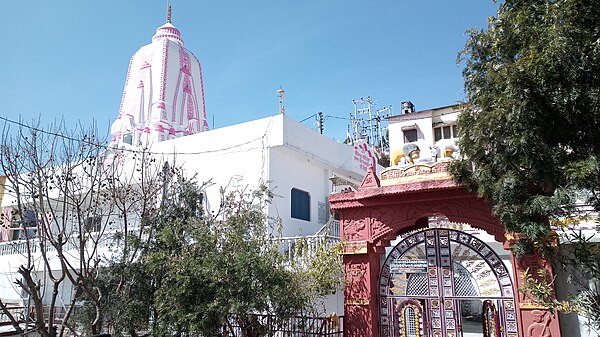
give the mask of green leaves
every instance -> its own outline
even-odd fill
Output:
[[[116,264],[111,267],[117,276],[105,278],[111,301],[118,296],[123,300],[113,302],[120,310],[111,312],[110,319],[117,333],[122,331],[132,336],[143,328],[143,324],[132,324],[133,329],[124,329],[129,322],[152,322],[152,336],[195,335],[215,336],[221,334],[232,318],[237,319],[236,325],[245,326],[250,313],[270,314],[280,318],[296,315],[310,308],[315,298],[336,288],[341,268],[338,251],[320,248],[308,268],[295,268],[279,253],[279,220],[269,218],[264,212],[273,195],[264,185],[255,190],[227,192],[223,190],[219,212],[207,214],[202,207],[205,186],[200,186],[177,172],[170,183],[169,194],[158,211],[147,215],[143,222],[149,237],[138,245],[139,256],[127,266]]]
[[[575,202],[591,204],[597,212],[600,208],[600,162],[600,46],[600,7],[594,1],[566,0],[506,0],[501,4],[497,17],[490,18],[487,30],[471,30],[465,48],[459,55],[459,61],[464,64],[465,89],[468,101],[458,121],[461,132],[460,146],[464,159],[451,165],[451,171],[456,180],[490,201],[494,212],[508,230],[524,234],[525,238],[512,249],[516,255],[526,254],[535,249],[552,250],[546,238],[550,233],[548,218],[574,217]],[[583,259],[576,272],[598,282],[600,275],[594,265]],[[573,255],[589,253],[580,246],[572,245]],[[555,262],[574,262],[574,260],[555,255]],[[593,315],[587,309],[588,317],[599,317],[597,306]]]
[[[469,101],[459,119],[459,125],[462,131],[460,143],[461,151],[467,158],[463,164],[454,164],[452,169],[457,179],[493,201],[496,212],[509,228],[522,228],[534,214],[549,214],[566,200],[559,190],[572,190],[572,186],[584,187],[592,191],[600,188],[597,156],[600,151],[597,131],[600,126],[599,106],[600,78],[593,71],[600,66],[600,60],[597,46],[600,40],[600,29],[595,25],[587,25],[600,19],[600,10],[594,5],[572,0],[552,1],[533,1],[507,1],[501,5],[498,17],[491,19],[487,30],[473,31],[460,57],[464,64],[465,89]],[[476,170],[465,170],[473,165]]]

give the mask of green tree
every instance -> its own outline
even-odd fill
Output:
[[[500,4],[497,16],[490,18],[487,29],[470,31],[469,39],[459,58],[465,65],[463,73],[468,103],[457,121],[461,132],[460,145],[464,160],[452,164],[451,171],[456,179],[489,200],[495,213],[508,230],[524,234],[525,238],[514,247],[515,253],[522,255],[539,248],[548,248],[546,239],[550,234],[549,221],[569,219],[576,210],[568,206],[581,202],[588,204],[597,212],[600,207],[600,131],[600,7],[595,1],[575,0],[507,0]],[[579,309],[600,329],[600,288],[592,286],[600,281],[600,250],[593,243],[566,245],[567,253],[555,257],[555,261],[570,264],[577,260],[581,265],[577,267],[585,296],[578,301]]]
[[[319,248],[317,257],[309,260],[308,266],[299,267],[287,262],[279,250],[279,220],[270,218],[265,214],[266,207],[272,197],[271,192],[263,186],[251,191],[222,192],[220,209],[214,213],[207,213],[203,207],[205,185],[200,185],[183,177],[180,171],[175,170],[162,206],[143,220],[145,240],[139,241],[139,255],[124,265],[118,260],[102,274],[107,287],[106,304],[107,320],[115,336],[122,333],[131,336],[139,336],[141,332],[151,330],[153,336],[218,336],[238,325],[245,334],[251,330],[254,334],[270,327],[260,325],[252,314],[266,314],[281,319],[311,310],[316,298],[335,289],[342,265],[335,249]]]

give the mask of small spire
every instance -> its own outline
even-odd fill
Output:
[[[167,12],[166,21],[167,23],[171,23],[172,10],[169,1],[166,3],[168,4],[167,8]]]

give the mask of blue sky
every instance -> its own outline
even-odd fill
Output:
[[[495,15],[497,6],[487,0],[441,0],[437,1],[383,0],[260,0],[256,1],[228,0],[211,1],[171,0],[173,8],[173,24],[181,30],[185,46],[198,57],[203,67],[207,114],[211,129],[278,114],[278,100],[276,91],[281,86],[286,92],[286,113],[299,121],[320,111],[327,115],[347,118],[353,109],[352,99],[369,96],[381,107],[392,105],[394,115],[400,112],[400,101],[411,100],[419,110],[453,104],[464,99],[461,66],[456,64],[456,57],[467,37],[465,30],[475,27],[486,28],[488,16]],[[117,116],[129,60],[138,48],[150,42],[156,28],[165,22],[166,1],[132,0],[74,1],[2,1],[3,27],[0,37],[0,116],[29,122],[40,117],[43,125],[64,117],[71,128],[78,121],[85,125],[96,122],[101,134],[107,133],[110,124]],[[325,135],[343,140],[348,120],[330,117],[325,124]],[[314,118],[303,123],[314,128]]]

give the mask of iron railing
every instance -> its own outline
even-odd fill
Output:
[[[241,319],[236,315],[230,315],[228,318],[228,323],[224,330],[224,336],[229,337],[343,337],[344,320],[342,316],[333,315],[325,317],[300,317],[278,318],[272,315],[268,315],[252,314]]]
[[[13,307],[7,307],[6,309],[13,317],[17,322],[24,322],[25,318],[25,307],[17,306]],[[0,325],[4,325],[12,323],[8,316],[4,310],[0,310]]]
[[[344,316],[338,316],[334,314],[324,317],[297,316],[284,318],[280,318],[273,315],[259,314],[254,314],[244,315],[242,319],[239,315],[230,314],[227,318],[226,322],[222,329],[222,337],[342,337],[344,329]],[[63,318],[68,308],[59,306],[54,308],[53,317],[49,317],[50,311],[50,307],[44,307],[44,317],[46,322],[52,320],[56,326],[63,323]],[[26,319],[26,307],[9,307],[8,309],[18,323],[24,323]],[[0,326],[10,325],[11,321],[5,313],[0,310]],[[30,316],[30,322],[34,319]]]
[[[28,252],[34,254],[41,252],[40,237],[35,237],[33,238],[0,242],[0,256],[17,254],[20,255],[27,256]],[[121,239],[117,234],[121,234],[116,232],[106,232],[102,234],[98,233],[88,234],[93,236],[87,240],[86,243],[88,250],[110,247],[112,245],[118,244]],[[82,242],[77,239],[66,241],[62,247],[62,251],[74,250],[78,250]],[[48,242],[45,245],[45,252],[51,253],[56,251],[55,247]],[[134,229],[129,231],[130,235],[138,235],[140,229]]]
[[[301,263],[305,260],[313,257],[323,245],[334,245],[340,241],[340,225],[338,220],[330,220],[318,231],[313,235],[305,236],[283,237],[279,239],[279,251],[283,254],[287,261],[291,261]]]

